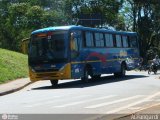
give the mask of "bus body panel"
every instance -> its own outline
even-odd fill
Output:
[[[82,54],[82,61],[74,61],[74,67],[72,67],[72,70],[76,72],[72,72],[72,76],[79,78],[84,74],[82,73],[86,65],[87,64],[91,65],[93,69],[93,73],[96,75],[101,74],[108,74],[116,72],[119,72],[121,67],[122,62],[125,62],[127,67],[127,70],[132,70],[138,67],[139,58],[136,54],[135,56],[136,53],[132,53],[134,52],[134,49],[130,50],[131,49],[123,49],[122,48],[122,52],[116,52],[121,50],[116,50],[121,48],[118,48],[100,48],[94,49],[90,48],[89,50],[85,49],[84,50],[81,54]]]

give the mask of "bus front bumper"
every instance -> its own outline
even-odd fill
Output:
[[[34,82],[34,81],[45,80],[60,80],[67,79],[71,79],[71,65],[70,64],[66,64],[63,69],[59,70],[60,71],[46,72],[33,72],[30,67],[29,72],[30,80]]]

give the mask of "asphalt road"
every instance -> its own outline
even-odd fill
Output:
[[[147,72],[132,71],[128,72],[126,78],[116,78],[112,75],[104,75],[99,79],[90,81],[89,83],[83,83],[79,80],[70,80],[60,81],[60,82],[57,88],[52,88],[50,82],[51,81],[40,81],[32,84],[25,88],[20,91],[7,95],[0,97],[0,114],[52,114],[58,120],[60,114],[61,119],[70,119],[83,120],[81,119],[89,120],[93,120],[93,119],[97,120],[102,118],[106,119],[106,118],[110,119],[136,112],[157,104],[160,104],[160,81],[159,77],[160,75],[160,71],[158,71],[157,75],[152,74],[148,76]]]

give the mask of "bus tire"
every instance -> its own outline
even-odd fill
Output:
[[[56,87],[58,84],[58,80],[50,80],[50,81],[52,85],[52,87]]]
[[[126,74],[126,66],[123,62],[121,65],[121,71],[113,74],[115,75],[113,76],[118,77],[124,77]]]

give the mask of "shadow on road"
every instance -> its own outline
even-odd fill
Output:
[[[92,80],[91,78],[90,81],[87,83],[85,83],[80,80],[78,80],[62,83],[58,84],[57,87],[47,86],[40,87],[34,88],[31,89],[33,90],[37,90],[52,89],[60,89],[64,88],[62,89],[67,88],[81,88],[93,86],[104,84],[112,83],[116,82],[120,82],[128,80],[130,80],[138,78],[144,78],[148,76],[140,75],[128,75],[122,78],[118,78],[113,76],[113,75],[109,76],[104,76],[98,79]]]

